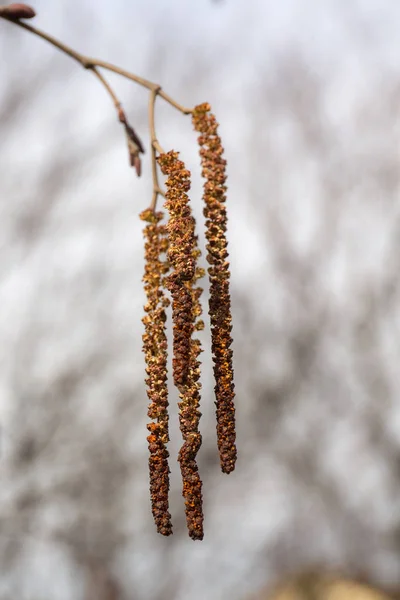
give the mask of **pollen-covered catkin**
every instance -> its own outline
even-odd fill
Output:
[[[194,129],[201,134],[198,138],[202,168],[202,175],[205,179],[203,198],[205,203],[204,212],[206,219],[207,256],[210,285],[209,313],[210,317],[215,381],[217,424],[217,436],[221,467],[224,474],[234,471],[237,454],[236,445],[233,371],[231,346],[232,342],[231,332],[232,328],[231,307],[229,284],[230,276],[226,232],[227,228],[226,197],[226,161],[223,157],[223,148],[218,132],[218,124],[207,102],[194,108],[192,119]]]
[[[190,173],[185,167],[184,163],[178,159],[178,153],[172,151],[159,156],[158,161],[163,173],[168,176],[166,183],[167,189],[165,207],[169,213],[169,221],[167,225],[169,243],[168,258],[174,271],[167,277],[167,286],[171,293],[173,313],[173,372],[174,382],[180,392],[179,413],[180,428],[184,442],[179,452],[178,459],[180,463],[183,485],[183,493],[188,531],[192,539],[203,539],[203,529],[202,483],[199,474],[196,459],[202,440],[199,430],[199,422],[201,414],[199,410],[200,396],[200,361],[201,345],[199,340],[193,338],[194,331],[202,329],[200,297],[202,290],[196,286],[197,280],[204,275],[204,271],[195,266],[200,252],[197,247],[197,238],[195,234],[195,221],[191,213],[187,192],[190,188]]]
[[[144,308],[146,314],[142,320],[146,330],[143,336],[143,349],[147,366],[146,373],[147,394],[150,401],[148,409],[148,416],[153,420],[147,426],[150,433],[147,438],[150,454],[149,460],[150,490],[153,516],[159,533],[167,536],[172,533],[172,528],[168,497],[169,487],[169,471],[168,460],[169,454],[165,446],[169,442],[168,411],[167,362],[166,314],[165,309],[170,303],[164,293],[163,286],[163,280],[168,271],[168,262],[162,259],[162,255],[166,253],[168,245],[165,226],[159,224],[163,217],[162,211],[155,213],[149,209],[142,212],[140,216],[147,224],[144,230],[145,244],[145,273],[143,279],[147,302]]]

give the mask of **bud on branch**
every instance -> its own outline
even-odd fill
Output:
[[[28,19],[35,18],[36,14],[33,8],[25,4],[19,3],[16,3],[0,8],[0,16],[10,19],[15,20],[24,19]]]

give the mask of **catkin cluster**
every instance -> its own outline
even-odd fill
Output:
[[[205,179],[203,199],[205,206],[208,272],[210,287],[209,309],[214,367],[218,446],[222,471],[227,474],[234,470],[236,459],[235,413],[231,337],[232,324],[229,285],[230,276],[227,245],[226,177],[222,143],[218,133],[218,124],[207,102],[191,110],[182,106],[165,93],[160,86],[103,61],[86,57],[47,34],[20,21],[35,17],[35,10],[21,2],[0,7],[0,17],[34,33],[76,60],[83,67],[93,72],[112,98],[120,122],[124,127],[131,164],[139,177],[141,173],[141,156],[145,150],[139,137],[129,123],[118,97],[98,67],[120,74],[147,88],[150,92],[149,111],[153,189],[153,197],[150,208],[141,213],[140,218],[144,221],[145,255],[144,289],[146,296],[143,342],[146,365],[148,405],[148,435],[150,486],[152,512],[158,532],[166,536],[172,533],[171,516],[169,512],[169,470],[167,445],[169,441],[168,388],[167,374],[168,344],[166,331],[167,309],[172,303],[165,293],[169,292],[172,302],[173,340],[173,381],[179,392],[179,420],[183,441],[178,457],[182,476],[187,526],[191,539],[203,539],[202,485],[196,459],[203,440],[199,430],[200,410],[200,355],[202,351],[200,340],[196,338],[196,332],[204,328],[200,299],[203,289],[197,285],[206,272],[196,265],[200,254],[188,194],[190,187],[190,173],[175,151],[164,153],[156,137],[154,114],[156,96],[160,96],[183,114],[191,114],[194,128],[199,134],[202,175]],[[169,217],[167,224],[161,224],[164,214],[156,211],[157,196],[164,195],[159,185],[156,160],[166,178],[167,187],[165,207]]]
[[[198,139],[202,166],[202,175],[205,179],[203,199],[205,203],[204,214],[206,218],[207,260],[210,265],[208,269],[210,285],[209,316],[210,315],[215,382],[217,425],[217,437],[222,472],[229,473],[234,469],[237,455],[236,446],[234,392],[231,338],[232,323],[229,284],[230,276],[226,232],[227,228],[226,197],[226,161],[223,157],[223,148],[218,132],[218,124],[207,102],[194,108],[192,121],[195,129],[201,134]]]
[[[150,402],[148,414],[154,420],[149,424],[150,474],[150,486],[153,514],[159,532],[165,535],[173,533],[168,509],[169,472],[166,445],[168,441],[167,340],[165,327],[166,315],[165,311],[169,304],[164,291],[169,291],[172,303],[173,343],[173,381],[179,392],[179,422],[183,440],[178,456],[182,477],[187,527],[191,539],[203,539],[203,520],[202,485],[196,459],[202,440],[199,429],[200,413],[200,355],[203,349],[195,333],[204,328],[200,298],[203,291],[197,281],[205,275],[205,271],[196,265],[200,254],[188,193],[190,189],[190,173],[174,151],[159,154],[157,160],[162,173],[167,176],[165,208],[169,217],[166,226],[160,225],[162,214],[149,209],[140,215],[147,223],[145,230],[145,253],[146,263],[144,280],[147,298],[144,334],[143,338],[148,377],[146,380]],[[201,104],[192,112],[194,128],[201,134],[199,138],[202,174],[205,179],[204,190],[208,268],[210,287],[209,309],[214,367],[218,445],[222,471],[229,474],[234,468],[236,459],[234,391],[232,360],[231,316],[229,286],[229,269],[226,232],[227,225],[225,172],[226,162],[222,157],[223,149],[217,131],[218,125],[207,104]]]

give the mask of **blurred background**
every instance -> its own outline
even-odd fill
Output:
[[[86,54],[107,60],[161,84],[167,93],[188,107],[209,100],[217,116],[228,162],[230,242],[239,459],[234,474],[221,475],[216,447],[212,371],[209,351],[203,352],[203,445],[198,458],[204,485],[205,540],[196,544],[187,537],[177,453],[182,442],[177,423],[177,392],[171,387],[171,508],[175,534],[167,539],[155,533],[148,492],[147,408],[141,335],[143,254],[142,223],[137,216],[151,202],[150,152],[145,155],[141,180],[129,167],[124,135],[108,96],[94,76],[38,38],[0,20],[0,453],[0,600],[237,600],[268,597],[269,591],[293,575],[307,572],[332,573],[366,582],[394,594],[400,587],[400,184],[400,4],[389,0],[280,0],[154,0],[144,1],[36,0],[36,25]],[[158,100],[156,122],[158,139],[165,149],[177,148],[193,173],[192,199],[200,231],[203,225],[199,161],[190,119]],[[109,73],[133,126],[148,146],[147,91]],[[202,343],[209,349],[207,328]]]

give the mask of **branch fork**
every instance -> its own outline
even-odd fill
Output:
[[[183,106],[163,91],[160,85],[139,76],[110,63],[94,58],[88,57],[78,52],[41,30],[24,22],[36,16],[35,10],[26,4],[14,3],[0,8],[0,17],[28,31],[49,43],[78,62],[83,68],[91,71],[96,77],[108,93],[116,109],[119,122],[123,125],[125,132],[130,165],[134,168],[138,177],[141,175],[142,168],[140,155],[145,152],[144,146],[139,136],[128,120],[118,96],[100,70],[104,69],[118,74],[149,90],[149,107],[148,114],[150,134],[150,142],[153,188],[152,199],[150,207],[153,213],[156,209],[158,196],[166,197],[158,181],[157,162],[157,154],[162,154],[163,150],[157,139],[155,129],[155,100],[159,96],[184,115],[192,114],[193,110]]]

